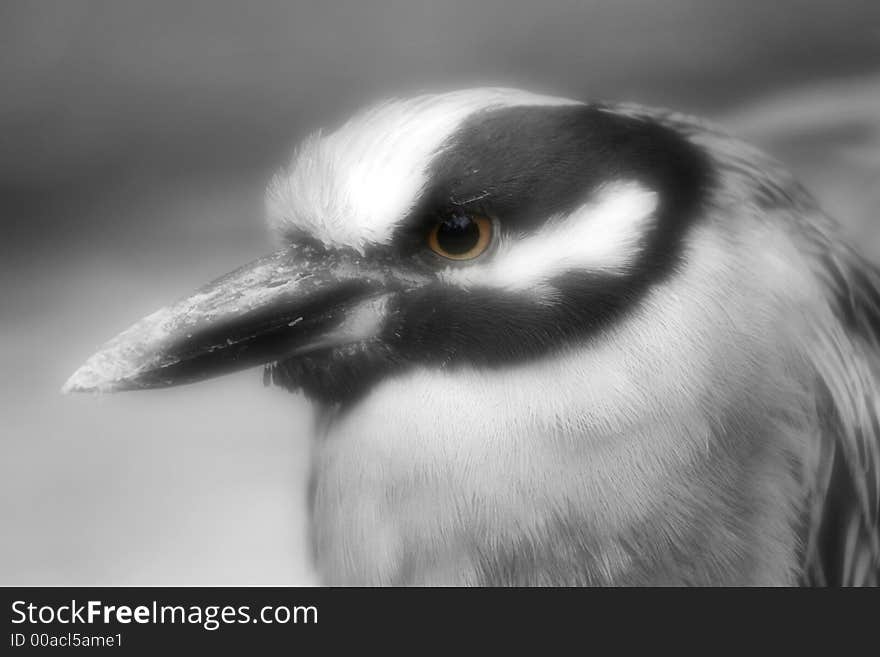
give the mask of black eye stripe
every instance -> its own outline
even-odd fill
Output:
[[[428,185],[394,236],[401,253],[420,249],[424,235],[439,217],[458,210],[496,217],[502,234],[527,235],[539,231],[550,216],[569,214],[590,200],[602,184],[631,180],[659,193],[658,225],[651,238],[654,248],[645,249],[646,256],[666,260],[662,269],[668,269],[675,260],[681,235],[695,215],[695,209],[712,174],[707,156],[679,133],[658,121],[626,115],[600,105],[510,107],[472,115],[440,149],[427,170]]]
[[[666,278],[680,262],[685,233],[702,215],[703,204],[715,174],[709,155],[661,119],[639,118],[598,106],[569,106],[561,107],[519,107],[484,112],[467,120],[438,152],[427,173],[428,185],[389,246],[377,247],[377,253],[435,268],[438,259],[420,260],[427,251],[424,238],[437,223],[462,212],[491,218],[493,233],[527,240],[554,215],[568,215],[594,197],[600,185],[630,180],[658,193],[658,206],[652,226],[644,235],[639,257],[625,272],[600,273],[570,270],[549,281],[555,293],[550,299],[536,298],[534,290],[519,292],[478,285],[463,288],[440,281],[397,296],[390,303],[389,320],[376,351],[365,351],[359,358],[321,360],[310,373],[292,372],[284,385],[301,385],[312,395],[335,402],[353,403],[383,377],[415,367],[504,367],[538,358],[590,338],[626,316],[652,287]]]
[[[458,362],[497,365],[536,357],[576,340],[584,339],[623,317],[652,286],[662,281],[680,261],[684,233],[701,215],[702,203],[715,173],[706,153],[660,119],[637,118],[598,106],[581,106],[509,108],[482,113],[465,122],[439,153],[428,172],[429,186],[409,218],[411,227],[425,226],[425,220],[436,224],[438,215],[474,211],[469,202],[456,206],[452,199],[474,199],[482,214],[493,217],[502,233],[525,240],[544,227],[549,217],[570,214],[593,198],[601,185],[630,180],[658,193],[658,205],[654,222],[642,238],[638,259],[624,271],[602,274],[573,270],[561,274],[551,282],[558,294],[556,304],[537,304],[529,294],[515,294],[492,288],[441,286],[399,301],[401,351],[414,344],[422,362],[437,358],[448,366]]]

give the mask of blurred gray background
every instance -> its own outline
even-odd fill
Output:
[[[0,276],[0,431],[2,435],[0,584],[312,584],[307,558],[304,493],[311,416],[303,399],[263,386],[254,370],[200,385],[164,391],[101,397],[62,397],[57,391],[66,378],[97,346],[135,320],[271,247],[261,221],[264,181],[306,132],[337,122],[359,106],[385,96],[479,84],[514,85],[572,97],[634,100],[709,115],[787,161],[867,252],[880,256],[880,5],[876,0],[801,1],[665,0],[505,0],[294,2],[2,2],[0,6]]]

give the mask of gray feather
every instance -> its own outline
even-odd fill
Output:
[[[815,390],[817,427],[812,454],[805,456],[803,482],[802,583],[806,585],[854,586],[880,586],[880,270],[844,242],[838,224],[823,213],[811,196],[780,163],[755,148],[726,134],[721,128],[706,121],[678,113],[648,109],[632,104],[614,106],[613,111],[664,123],[706,148],[722,171],[726,187],[739,199],[764,209],[767,217],[789,222],[788,231],[824,294],[816,303],[815,341],[807,347],[805,356],[813,363],[818,381]]]

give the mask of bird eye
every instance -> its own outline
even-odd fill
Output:
[[[491,242],[492,228],[492,223],[489,218],[479,215],[460,213],[456,213],[445,218],[432,227],[428,237],[428,246],[435,253],[443,257],[454,260],[468,260],[473,259],[485,252]]]

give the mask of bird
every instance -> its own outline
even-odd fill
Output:
[[[187,384],[250,367],[263,367],[264,382],[308,397],[316,415],[308,490],[310,539],[316,570],[325,584],[396,586],[877,586],[880,569],[880,270],[845,240],[840,227],[782,164],[703,118],[624,102],[582,101],[507,88],[483,87],[389,99],[370,106],[336,127],[308,136],[268,184],[264,209],[278,248],[136,323],[100,348],[65,384],[63,392],[116,392]]]

